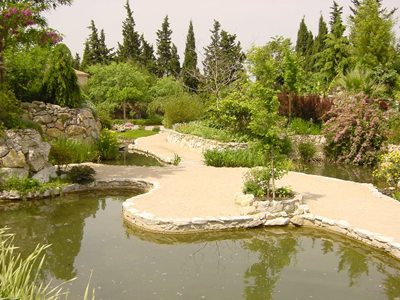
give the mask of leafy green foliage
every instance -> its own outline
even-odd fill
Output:
[[[312,161],[316,153],[316,149],[315,145],[311,142],[300,142],[298,146],[298,150],[300,155],[301,160],[304,162],[307,162]]]
[[[181,157],[176,153],[174,153],[173,165],[176,166],[178,166],[179,165],[181,161]]]
[[[320,124],[316,124],[310,121],[306,121],[300,118],[294,118],[288,127],[288,131],[290,134],[301,135],[321,135],[322,133],[322,129]]]
[[[87,184],[93,182],[95,179],[94,175],[95,177],[96,172],[95,171],[92,167],[84,165],[80,165],[82,166],[73,166],[67,173],[67,178],[73,183],[83,184]]]
[[[45,74],[43,82],[43,92],[47,101],[61,106],[78,107],[82,102],[82,98],[80,88],[77,81],[77,76],[72,67],[72,59],[71,52],[65,44],[59,44],[54,49],[51,55],[49,67]]]
[[[24,48],[18,49],[9,49],[5,54],[5,63],[7,66],[6,81],[9,87],[14,91],[15,95],[20,101],[29,102],[40,99],[41,97],[40,92],[50,51],[47,47],[41,47],[37,46],[28,49]]]
[[[325,124],[324,132],[327,138],[329,152],[336,161],[360,165],[375,165],[382,145],[386,138],[387,119],[386,112],[380,110],[379,101],[373,100],[364,96],[357,96],[353,98],[347,98],[332,109],[327,115],[328,120]]]
[[[164,120],[164,124],[167,128],[171,128],[173,124],[180,123],[188,122],[201,119],[203,115],[203,104],[197,96],[187,94],[183,94],[174,99],[170,99],[164,106],[165,111]]]
[[[267,162],[264,156],[258,152],[247,150],[240,150],[229,149],[221,150],[216,149],[212,150],[208,150],[203,153],[204,157],[205,164],[208,166],[219,167],[246,167],[250,168],[258,166],[266,166]]]
[[[21,119],[20,119],[22,112],[19,101],[16,98],[12,91],[6,89],[0,90],[0,130],[6,128],[18,128],[21,123]]]
[[[125,120],[121,119],[116,119],[112,120],[112,124],[119,124],[121,125],[127,123],[125,122],[129,122],[135,125],[142,125],[146,126],[157,125],[162,125],[163,118],[161,116],[157,115],[154,115],[147,119],[129,119]]]
[[[116,158],[118,154],[118,140],[115,132],[107,129],[103,129],[100,134],[100,138],[98,141],[98,149],[101,153],[101,158],[105,160],[112,160]]]
[[[141,137],[145,137],[153,135],[157,132],[153,131],[141,130],[128,130],[128,131],[117,133],[117,137],[122,139],[133,140]],[[158,129],[159,131],[159,128]]]
[[[140,38],[141,44],[141,51],[140,62],[146,67],[148,71],[154,74],[156,74],[156,69],[157,71],[156,64],[156,59],[154,55],[154,49],[152,45],[147,42],[144,38],[143,33]]]
[[[134,109],[136,104],[146,103],[150,100],[148,91],[149,89],[151,79],[149,75],[144,74],[138,67],[130,63],[112,63],[109,65],[97,65],[89,67],[89,72],[92,74],[87,83],[87,92],[91,101],[97,105],[101,104],[102,108],[111,114],[118,108],[127,106],[126,108]]]
[[[274,198],[272,194],[276,192],[271,181],[274,177],[276,180],[281,178],[287,173],[286,164],[280,163],[276,164],[274,170],[269,167],[260,167],[254,168],[245,174],[245,181],[243,191],[243,193],[248,194],[252,194],[257,197],[262,197],[266,196],[268,197],[272,196]]]
[[[27,177],[23,177],[23,178],[16,176],[13,176],[9,177],[5,180],[4,185],[5,190],[13,190],[18,191],[23,195],[25,195],[31,191],[37,190],[38,189],[40,185],[38,180]]]
[[[383,65],[392,60],[395,54],[395,32],[393,31],[395,23],[392,12],[388,12],[386,8],[381,8],[381,1],[371,0],[364,0],[360,1],[354,2],[354,8],[352,8],[353,15],[350,19],[350,41],[352,45],[351,51],[354,56],[356,56],[361,64],[366,67],[373,68],[381,64]]]
[[[78,140],[72,139],[59,138],[51,142],[51,148],[49,156],[50,161],[55,164],[59,165],[63,165],[73,163],[77,163],[90,162],[97,161],[99,157],[99,153],[94,143],[88,143]]]
[[[217,140],[223,142],[246,142],[248,137],[240,135],[237,133],[229,129],[218,128],[211,126],[213,125],[204,121],[195,121],[190,123],[182,124],[174,129],[180,132],[186,134],[190,134],[198,136],[207,139]]]

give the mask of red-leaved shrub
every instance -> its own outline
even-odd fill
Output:
[[[323,115],[331,109],[332,105],[332,101],[326,98],[324,98],[318,95],[304,95],[302,96],[294,93],[284,92],[278,94],[278,99],[280,103],[279,110],[280,115],[288,117],[290,112],[292,118],[301,118],[307,121],[311,120],[315,123],[321,122]],[[289,105],[291,106],[289,109]]]

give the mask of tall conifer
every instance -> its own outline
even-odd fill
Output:
[[[156,68],[156,59],[154,53],[154,49],[152,45],[147,42],[142,34],[140,38],[141,44],[141,49],[140,62],[151,72],[155,74],[156,74],[157,69]]]
[[[127,12],[127,16],[125,20],[122,25],[122,30],[123,40],[122,44],[118,43],[119,52],[119,56],[120,60],[127,60],[131,59],[136,61],[140,61],[141,49],[141,43],[140,36],[136,30],[135,32],[135,22],[133,17],[133,13],[131,9],[129,4],[129,0],[127,0],[125,6],[124,6]]]
[[[197,58],[198,60],[196,49],[196,45],[194,31],[192,21],[190,21],[187,37],[185,50],[184,57],[184,61],[182,67],[182,78],[185,85],[191,90],[196,90],[198,86],[199,82],[196,75],[198,73],[197,66]]]
[[[180,59],[178,52],[178,50],[175,44],[172,44],[171,51],[171,58],[170,62],[169,67],[171,74],[172,75],[176,78],[180,77],[181,69],[179,58]]]
[[[164,19],[161,29],[157,31],[157,72],[160,77],[172,75],[170,67],[170,61],[172,57],[172,52],[171,39],[172,31],[170,28],[168,14]]]

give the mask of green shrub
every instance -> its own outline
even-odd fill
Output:
[[[396,116],[389,120],[388,133],[388,141],[391,145],[392,144],[400,145],[400,115],[398,112],[397,116]]]
[[[106,128],[101,131],[100,138],[98,142],[98,148],[101,153],[102,160],[103,159],[108,160],[112,160],[116,158],[118,154],[118,141],[116,133],[113,131],[109,130]]]
[[[89,143],[74,139],[58,138],[52,142],[52,147],[49,156],[52,163],[58,165],[63,165],[73,163],[77,163],[90,162],[97,161],[100,155],[94,143]]]
[[[156,127],[153,127],[152,131],[156,133],[160,132],[160,127],[158,126],[154,126]]]
[[[176,153],[174,153],[174,157],[173,164],[174,166],[178,166],[179,165],[181,161],[181,157]]]
[[[281,179],[288,171],[288,161],[279,161],[274,164],[274,168],[271,167],[271,164],[265,167],[259,167],[251,169],[250,171],[246,173],[244,178],[245,180],[244,184],[243,193],[248,194],[252,194],[257,197],[273,197],[274,193],[274,187],[272,183],[272,179],[277,180]],[[286,195],[287,195],[287,190],[281,188],[280,195]],[[277,192],[280,189],[275,189],[275,195],[280,196]]]
[[[95,179],[94,175],[96,174],[95,170],[93,168],[89,166],[84,165],[82,166],[75,166],[70,169],[67,173],[67,178],[73,183],[85,184],[93,182]]]
[[[257,152],[252,151],[248,150],[238,149],[239,150],[228,149],[222,150],[214,149],[212,150],[208,150],[203,154],[204,156],[205,163],[207,166],[220,167],[247,167],[264,166],[266,165],[266,161],[265,157]]]
[[[146,131],[146,129],[145,125],[139,125],[138,130],[142,131]]]
[[[203,105],[197,97],[186,94],[183,94],[171,99],[166,103],[164,107],[165,111],[164,120],[164,124],[167,128],[171,128],[173,124],[180,123],[188,122],[200,119],[203,115]]]
[[[19,191],[21,195],[25,195],[30,192],[33,191],[38,190],[40,186],[40,184],[38,180],[27,177],[26,177],[13,176],[9,177],[5,180],[4,185],[5,190],[14,190]]]
[[[21,121],[21,117],[22,111],[20,107],[20,102],[16,98],[13,92],[5,88],[2,90],[0,87],[0,129],[9,128],[19,128]]]
[[[146,119],[128,119],[124,120],[122,119],[116,119],[112,120],[112,124],[115,124],[122,125],[127,122],[129,122],[135,125],[142,125],[147,126],[158,125],[162,125],[163,119],[163,117],[158,115],[153,115]]]
[[[276,196],[279,198],[285,198],[285,199],[294,197],[294,194],[291,188],[289,187],[281,187],[276,190]]]
[[[139,130],[128,130],[124,132],[117,133],[117,137],[121,139],[132,140],[143,137],[151,136],[157,133],[155,131]]]
[[[291,134],[302,135],[321,135],[322,133],[322,129],[320,124],[316,124],[310,121],[306,121],[302,119],[298,118],[294,118],[291,122],[288,127],[288,129]]]
[[[393,193],[392,196],[393,198],[400,201],[400,191],[397,191]]]
[[[298,146],[298,150],[300,155],[301,160],[304,162],[307,162],[312,161],[316,153],[316,149],[315,145],[311,142],[300,142]]]
[[[206,139],[210,139],[217,140],[223,142],[248,142],[248,137],[244,135],[239,134],[231,130],[212,127],[211,125],[204,121],[192,121],[194,122],[187,123],[176,127],[176,131],[186,134],[190,134],[198,136]]]
[[[77,81],[77,76],[72,67],[72,57],[69,48],[64,44],[58,44],[51,53],[49,66],[45,74],[43,82],[43,92],[45,99],[49,102],[62,106],[77,107],[81,104],[83,99],[82,97],[80,88]]]

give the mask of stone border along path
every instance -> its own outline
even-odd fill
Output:
[[[261,226],[281,226],[290,225],[312,227],[341,234],[383,250],[400,260],[400,228],[398,221],[400,214],[400,202],[381,194],[371,185],[299,173],[291,172],[277,183],[281,186],[289,185],[298,193],[300,197],[293,210],[277,212],[264,210],[258,206],[248,215],[249,208],[234,204],[235,193],[241,190],[243,183],[243,175],[249,170],[245,168],[220,168],[206,167],[202,161],[201,149],[185,149],[167,142],[168,131],[159,134],[137,140],[134,148],[151,153],[166,161],[171,161],[176,153],[183,159],[179,166],[153,167],[90,165],[95,168],[98,178],[114,179],[119,178],[139,178],[143,181],[151,183],[154,187],[149,192],[126,200],[123,204],[123,217],[130,226],[165,233],[182,233],[209,230],[215,230]]]

